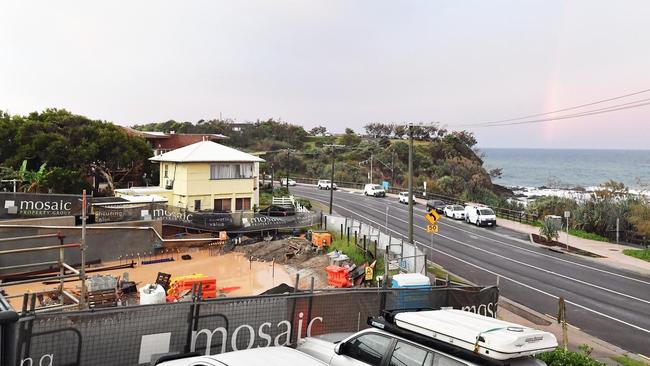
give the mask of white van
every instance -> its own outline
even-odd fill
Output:
[[[474,205],[466,205],[464,215],[466,222],[480,226],[496,226],[496,216],[493,210],[486,206]]]
[[[386,193],[382,186],[381,186],[377,184],[366,184],[364,188],[364,195],[368,196],[381,197],[385,197]]]

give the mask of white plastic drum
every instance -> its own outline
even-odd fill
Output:
[[[160,285],[156,284],[146,284],[145,286],[139,289],[140,295],[140,305],[153,304],[160,304],[166,302],[166,296],[164,288]]]

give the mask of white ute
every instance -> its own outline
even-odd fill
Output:
[[[334,182],[334,184],[329,180],[324,180],[322,179],[318,181],[317,186],[318,188],[322,190],[323,189],[328,190],[332,189],[336,190],[337,188],[337,186]]]
[[[430,311],[389,312],[383,317],[369,319],[370,328],[356,333],[336,343],[320,338],[305,338],[298,345],[297,349],[325,362],[332,366],[355,365],[377,365],[476,366],[481,365],[544,366],[545,363],[531,356],[539,353],[554,350],[557,346],[557,340],[553,334],[465,311],[457,310],[434,310]]]

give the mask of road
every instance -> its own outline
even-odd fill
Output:
[[[439,221],[440,233],[432,236],[425,231],[427,223],[424,217],[425,207],[417,204],[414,209],[414,239],[433,261],[455,273],[479,285],[494,285],[499,275],[499,286],[501,295],[544,314],[558,316],[558,297],[564,297],[567,302],[567,319],[571,325],[631,352],[648,355],[650,351],[650,277],[601,264],[589,259],[554,252],[531,245],[527,240],[526,235],[503,228],[481,228],[459,221],[443,218]],[[376,227],[384,227],[388,208],[388,230],[397,235],[406,235],[408,222],[408,207],[397,202],[397,198],[381,198],[367,197],[358,192],[334,191],[334,211],[340,215],[350,217],[371,223]],[[301,185],[290,188],[293,194],[329,205],[329,191],[320,191],[312,186]]]

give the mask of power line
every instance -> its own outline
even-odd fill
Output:
[[[548,112],[529,115],[513,118],[493,121],[474,123],[472,125],[494,124],[515,121],[523,119],[538,117],[551,114],[573,110],[589,106],[595,105],[612,101],[625,98],[636,95],[645,93],[650,91],[650,89],[647,89],[639,91],[614,97],[596,101],[588,103],[570,107],[560,109]]]
[[[494,123],[492,124],[456,126],[457,127],[495,127],[515,125],[532,124],[540,123],[558,120],[568,119],[601,114],[624,110],[637,108],[650,105],[650,98],[641,100],[594,110],[587,111],[575,114],[565,115],[547,118],[532,120],[503,123],[498,124]]]

